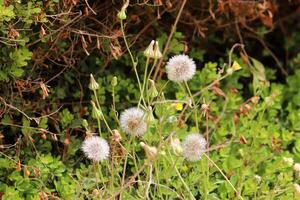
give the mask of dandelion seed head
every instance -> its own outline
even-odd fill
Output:
[[[146,118],[145,113],[142,109],[134,107],[132,108],[127,109],[121,114],[120,119],[121,128],[125,133],[134,135],[135,136],[142,136],[147,130],[147,124],[145,120]]]
[[[300,163],[295,163],[293,167],[294,171],[299,172],[300,172]]]
[[[200,160],[202,156],[205,151],[207,142],[203,136],[197,133],[193,133],[185,137],[185,138],[182,143],[183,153],[183,155],[187,160],[192,161],[196,161]]]
[[[101,138],[97,136],[93,136],[85,139],[82,145],[82,149],[87,158],[88,158],[94,161],[102,161],[108,158],[110,150],[109,151],[109,146],[106,140]]]
[[[177,55],[170,58],[166,66],[166,72],[168,76],[168,79],[175,82],[181,82],[191,80],[194,75],[196,71],[196,65],[194,61],[186,55],[182,55]]]

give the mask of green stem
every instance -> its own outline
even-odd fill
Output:
[[[103,120],[106,126],[110,133],[112,133],[112,131],[109,126],[104,115],[102,110],[98,99],[96,90],[93,90],[96,101],[97,106],[99,110],[100,110],[102,114]],[[98,123],[98,127],[100,122],[100,121],[101,120],[97,119],[99,122]],[[101,130],[100,131],[101,133]]]
[[[220,168],[218,166],[212,159],[210,159],[208,155],[204,153],[204,156],[214,165],[225,179],[232,188],[236,193],[241,200],[244,200],[242,196],[241,196],[237,190],[230,181]]]
[[[148,83],[147,85],[147,79],[146,81],[147,77],[147,74],[149,62],[149,57],[147,57],[145,67],[144,76],[142,88],[141,94],[138,105],[140,105],[142,99],[144,98],[145,90],[147,90],[148,86],[147,88]],[[147,107],[146,104],[145,107]]]
[[[126,37],[125,33],[124,28],[123,20],[120,20],[121,30],[123,37],[124,42],[126,47],[131,59],[133,67],[133,69],[135,73],[137,80],[140,92],[142,93],[142,88],[138,73],[136,68],[137,64],[137,62],[135,61],[133,56],[130,50]],[[142,100],[145,105],[145,102],[143,98],[142,99]]]
[[[198,117],[196,104],[192,94],[188,85],[186,81],[184,82],[189,95],[191,99],[193,104],[193,108],[195,117],[196,128],[199,133]]]

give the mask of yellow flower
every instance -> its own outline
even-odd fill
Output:
[[[183,107],[183,104],[181,103],[176,103],[175,105],[175,109],[178,111],[182,111]]]
[[[239,71],[238,70],[242,69],[242,68],[238,62],[234,61],[232,65],[232,69],[235,71]]]

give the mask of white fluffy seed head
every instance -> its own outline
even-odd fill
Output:
[[[183,153],[183,155],[187,160],[192,161],[196,161],[200,160],[202,156],[205,151],[207,142],[206,141],[203,136],[198,133],[194,133],[185,137],[185,138],[182,143]]]
[[[87,158],[88,158],[94,161],[102,161],[108,158],[109,154],[109,146],[106,140],[101,138],[97,136],[93,136],[85,139],[82,145],[82,149]]]
[[[146,116],[145,112],[141,109],[136,107],[134,107],[124,110],[120,117],[120,124],[122,129],[125,133],[130,134],[136,136],[142,136],[147,130]]]
[[[294,171],[299,172],[300,172],[300,163],[295,163],[293,167]]]
[[[196,65],[194,61],[186,55],[182,55],[177,55],[170,58],[166,66],[166,72],[168,76],[168,79],[175,82],[181,82],[191,80],[194,75],[196,71]]]

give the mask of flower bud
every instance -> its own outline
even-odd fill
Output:
[[[127,17],[125,10],[125,9],[122,8],[118,13],[117,15],[120,20],[125,20]]]
[[[171,146],[173,150],[176,155],[181,155],[183,151],[182,147],[181,146],[180,140],[177,138],[173,139],[172,137],[171,139]]]
[[[150,160],[154,160],[157,154],[157,150],[156,147],[153,147],[148,145],[143,142],[140,143],[140,144],[143,148],[145,152],[148,159]]]
[[[92,117],[95,119],[102,119],[103,115],[103,113],[98,109],[93,101],[91,101],[92,107],[93,107],[92,110]]]
[[[152,40],[148,47],[147,47],[143,53],[145,57],[150,58],[152,58],[154,55],[154,48],[155,42],[156,41]]]
[[[114,87],[118,84],[118,80],[116,76],[114,76],[111,81],[111,85]]]
[[[153,80],[149,79],[150,86],[149,90],[149,94],[151,98],[157,97],[158,96],[158,92],[156,88],[155,83]]]
[[[158,59],[162,57],[162,53],[160,51],[158,41],[155,41],[154,52],[153,58],[156,59]]]
[[[88,127],[88,123],[86,119],[83,119],[82,124],[82,125],[86,130]]]
[[[126,11],[127,8],[129,4],[129,0],[127,0],[124,4],[121,9],[118,13],[117,15],[120,20],[123,20],[127,18]]]
[[[231,67],[227,69],[226,72],[228,75],[232,75],[234,71]]]
[[[112,140],[118,142],[120,142],[122,138],[118,130],[114,129],[113,131],[112,129]]]
[[[153,110],[151,106],[149,106],[147,112],[147,122],[151,123],[150,124],[155,122],[155,119],[153,114]]]
[[[92,74],[90,74],[90,78],[89,89],[94,90],[92,91],[99,89],[99,85],[95,80]]]

